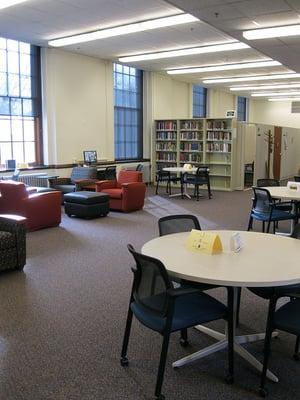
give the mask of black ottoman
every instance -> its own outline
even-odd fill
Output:
[[[72,192],[64,195],[65,204],[65,213],[69,216],[73,215],[78,217],[89,218],[97,217],[102,216],[106,216],[109,211],[109,195],[102,193],[93,192],[85,191],[78,191],[76,192]]]

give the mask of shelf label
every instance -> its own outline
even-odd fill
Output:
[[[211,255],[221,253],[223,250],[221,241],[219,235],[211,232],[203,231],[192,229],[187,241],[186,246],[189,250],[203,253]]]

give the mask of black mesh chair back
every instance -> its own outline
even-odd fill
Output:
[[[294,176],[294,179],[296,182],[300,182],[300,176]]]
[[[280,182],[278,180],[269,178],[263,178],[261,179],[257,179],[257,187],[261,187],[276,186],[280,186]]]
[[[159,235],[161,236],[175,233],[184,232],[188,232],[194,229],[201,230],[200,224],[196,216],[187,214],[182,214],[178,215],[173,215],[167,216],[160,218],[158,222],[159,230]]]
[[[291,237],[296,239],[300,239],[300,223],[299,223],[295,225],[293,232],[291,236]]]
[[[163,264],[158,260],[136,252],[132,246],[133,245],[128,245],[128,250],[133,256],[136,262],[136,268],[134,272],[133,297],[136,303],[140,305],[145,311],[153,313],[162,317],[166,316],[168,303],[167,302],[167,290],[173,288],[173,285]]]
[[[105,173],[105,180],[116,180],[116,166],[108,166],[107,168],[106,166]]]
[[[270,192],[266,189],[255,187],[253,187],[254,197],[253,207],[253,211],[261,213],[267,213],[271,212],[271,204],[273,204],[272,197],[271,199]]]

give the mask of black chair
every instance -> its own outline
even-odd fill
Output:
[[[175,289],[164,266],[160,260],[144,255],[137,253],[131,245],[128,245],[128,249],[135,259],[136,264],[136,268],[132,268],[134,278],[129,305],[121,355],[121,366],[128,366],[127,351],[133,315],[145,326],[154,331],[159,333],[163,336],[163,340],[158,371],[155,390],[155,398],[161,400],[166,398],[161,392],[163,382],[166,359],[168,349],[170,334],[174,332],[211,321],[221,319],[228,320],[229,332],[229,344],[228,348],[229,368],[229,374],[226,380],[231,383],[233,380],[233,327],[231,315],[232,315],[232,297],[230,295],[229,308],[217,300],[202,292],[191,288],[177,288]]]
[[[195,186],[194,193],[196,197],[197,201],[199,201],[199,187],[203,185],[207,185],[208,195],[209,199],[211,199],[212,195],[210,186],[209,169],[207,166],[199,166],[195,174],[187,172],[183,174],[182,181],[181,191],[182,193],[182,199],[183,197],[183,185],[189,185],[187,184],[193,185]]]
[[[296,335],[297,336],[294,353],[294,357],[297,361],[299,358],[300,326],[299,313],[300,315],[300,303],[296,302],[296,298],[300,296],[300,284],[296,284],[292,285],[275,287],[266,287],[248,288],[251,292],[260,297],[269,301],[269,306],[265,341],[263,369],[261,376],[261,382],[259,391],[261,396],[264,397],[268,394],[265,388],[266,374],[270,352],[272,333],[276,328]],[[277,302],[280,297],[290,297],[290,302],[283,306],[275,312]],[[300,224],[297,224],[294,229],[291,238],[300,239]]]
[[[294,179],[296,182],[300,182],[300,176],[294,176]]]
[[[162,183],[166,183],[166,193],[170,195],[171,195],[171,184],[174,183],[174,184],[180,182],[181,184],[181,177],[178,177],[177,174],[172,174],[168,171],[165,171],[161,169],[158,169],[156,172],[156,183],[157,181],[156,188],[156,195],[158,194],[159,184]]]
[[[280,186],[280,184],[279,180],[270,178],[260,178],[262,179],[257,179],[257,187],[263,187],[276,186]]]
[[[253,225],[253,220],[257,220],[262,222],[262,232],[265,232],[265,224],[267,221],[267,227],[266,232],[269,232],[271,222],[273,222],[273,231],[275,234],[275,223],[279,221],[288,220],[297,220],[297,214],[292,212],[293,206],[292,202],[283,202],[277,203],[271,196],[268,190],[263,188],[253,187],[254,197],[252,207],[250,214],[248,226],[248,231],[252,229]],[[282,209],[282,207],[286,207],[287,211]]]
[[[282,287],[278,289],[273,287],[273,293],[269,295],[269,302],[267,322],[266,333],[264,347],[264,354],[263,369],[262,371],[259,392],[262,397],[266,397],[268,393],[267,389],[265,388],[266,378],[266,374],[268,367],[268,362],[270,357],[272,333],[275,329],[284,331],[293,334],[297,336],[294,352],[294,359],[299,360],[299,348],[300,326],[300,321],[299,317],[300,313],[300,298],[295,297],[295,294],[300,296],[300,284],[299,287],[294,289],[294,292],[289,292],[287,288]],[[276,310],[278,298],[290,296],[290,301]]]

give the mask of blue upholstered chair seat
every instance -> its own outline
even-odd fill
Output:
[[[291,219],[295,219],[295,215],[285,211],[283,211],[279,209],[274,208],[270,217],[270,212],[258,212],[254,210],[252,212],[252,217],[258,220],[263,221],[269,221],[267,220],[275,221]]]
[[[180,329],[194,326],[200,323],[205,323],[216,319],[227,318],[227,307],[217,300],[203,293],[196,292],[192,294],[179,297],[175,300],[173,317],[171,330],[172,332],[180,330]],[[161,333],[165,329],[166,319],[159,316],[154,313],[145,313],[144,308],[134,301],[131,305],[132,311],[138,320],[143,324],[153,330]],[[155,310],[155,303],[161,303],[161,295],[155,295],[146,300],[147,304],[152,304]]]

